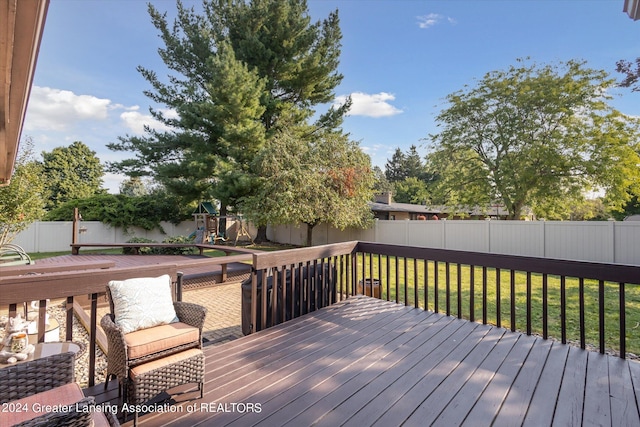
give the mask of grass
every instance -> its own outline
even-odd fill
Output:
[[[482,321],[483,306],[482,267],[475,267],[472,290],[471,267],[462,265],[438,263],[437,288],[435,283],[436,267],[434,262],[428,261],[426,273],[424,261],[391,258],[387,274],[387,256],[380,257],[380,268],[377,254],[373,255],[370,262],[367,256],[365,268],[365,277],[381,278],[381,299],[387,299],[387,276],[389,285],[389,300],[415,305],[415,283],[419,284],[417,291],[418,307],[425,308],[425,291],[424,282],[428,283],[427,308],[436,311],[435,301],[436,289],[438,296],[437,312],[447,313],[447,274],[449,278],[449,294],[448,305],[450,314],[467,319],[471,317],[471,294],[474,298],[473,311],[475,321]],[[512,304],[511,271],[500,271],[499,287],[495,269],[487,269],[487,322],[511,328],[511,310]],[[640,287],[636,285],[625,285],[626,352],[640,354]],[[617,351],[620,347],[619,330],[619,285],[615,283],[604,283],[605,341],[606,347]],[[598,346],[600,329],[599,318],[599,282],[591,280],[584,280],[584,307],[585,339],[586,343]],[[579,297],[580,281],[575,278],[565,278],[566,311],[566,338],[570,341],[580,342],[580,308]],[[561,339],[561,277],[548,276],[548,307],[547,312],[548,336]],[[527,273],[514,272],[513,296],[515,309],[515,329],[525,331],[527,323]],[[531,274],[531,305],[530,312],[532,333],[543,334],[543,277],[539,274]],[[363,258],[358,256],[358,277],[362,276]],[[460,290],[460,300],[458,305],[458,286]],[[497,301],[501,304],[499,312]]]

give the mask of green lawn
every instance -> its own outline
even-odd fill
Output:
[[[396,260],[391,256],[389,272],[389,299],[405,304],[405,286],[408,305],[414,305],[415,295],[415,283],[418,283],[418,305],[424,309],[424,286],[425,280],[424,261],[398,259],[398,288],[396,296]],[[500,312],[501,326],[511,329],[511,272],[500,271],[500,285],[498,289],[495,269],[487,269],[487,323],[497,324],[496,292],[500,292]],[[460,281],[461,297],[461,317],[470,319],[471,267],[450,264],[448,269],[450,288],[449,308],[452,316],[458,316],[458,280]],[[640,288],[636,285],[625,285],[627,352],[640,353]],[[619,350],[619,285],[615,283],[604,283],[605,325],[605,347]],[[598,346],[599,338],[599,285],[597,281],[585,280],[584,285],[584,314],[586,342]],[[579,325],[579,279],[567,278],[565,283],[566,295],[566,332],[568,340],[580,342]],[[548,275],[548,335],[558,340],[561,336],[561,278]],[[543,334],[542,274],[531,274],[531,315],[532,333]],[[515,272],[515,297],[516,329],[526,331],[526,310],[527,273]],[[381,273],[378,266],[378,255],[373,255],[371,267],[367,256],[364,275],[368,278],[372,267],[374,278],[382,278],[382,298],[387,300],[387,256],[381,256]],[[476,321],[482,321],[482,267],[475,267],[473,280],[474,316]],[[446,284],[447,268],[445,263],[438,263],[438,312],[446,313]],[[428,310],[435,310],[435,262],[428,262],[426,272],[428,287]],[[362,278],[362,256],[358,260],[358,277]]]

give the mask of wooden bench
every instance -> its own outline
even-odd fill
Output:
[[[72,252],[73,255],[78,255],[81,248],[132,248],[135,254],[139,254],[140,248],[197,248],[199,252],[199,255],[203,255],[205,250],[217,250],[225,252],[227,256],[233,253],[254,253],[262,251],[252,249],[242,248],[220,245],[184,243],[130,243],[75,243],[71,244]]]
[[[71,246],[73,255],[78,255],[81,248],[131,248],[136,255],[140,253],[140,248],[190,248],[188,247],[197,248],[199,245],[184,243],[185,244],[175,243],[74,243],[69,246]],[[199,255],[203,255],[204,248],[199,248]]]

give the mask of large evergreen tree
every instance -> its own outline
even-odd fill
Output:
[[[172,73],[164,83],[154,71],[139,66],[139,71],[153,88],[145,93],[155,102],[177,112],[177,117],[164,115],[159,109],[152,110],[153,116],[172,129],[165,132],[149,129],[145,137],[125,136],[110,149],[134,152],[137,158],[111,164],[112,169],[132,175],[151,175],[168,189],[190,200],[217,198],[221,203],[221,213],[225,213],[227,205],[234,206],[239,199],[256,192],[257,177],[251,163],[267,141],[280,128],[305,124],[314,116],[316,106],[329,103],[342,77],[337,71],[341,35],[337,12],[333,13],[324,21],[312,23],[304,0],[273,1],[269,0],[204,0],[202,16],[177,2],[177,17],[173,25],[169,24],[165,15],[150,5],[149,13],[165,45],[159,53]],[[311,133],[338,127],[349,103],[338,109],[330,108],[308,129]],[[260,237],[266,238],[265,228],[261,226]]]

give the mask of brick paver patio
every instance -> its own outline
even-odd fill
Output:
[[[211,345],[230,341],[243,336],[241,326],[241,283],[236,283],[216,285],[199,289],[185,290],[183,294],[183,300],[187,302],[191,302],[206,306],[208,311],[203,332],[203,336],[208,342],[204,345]]]

